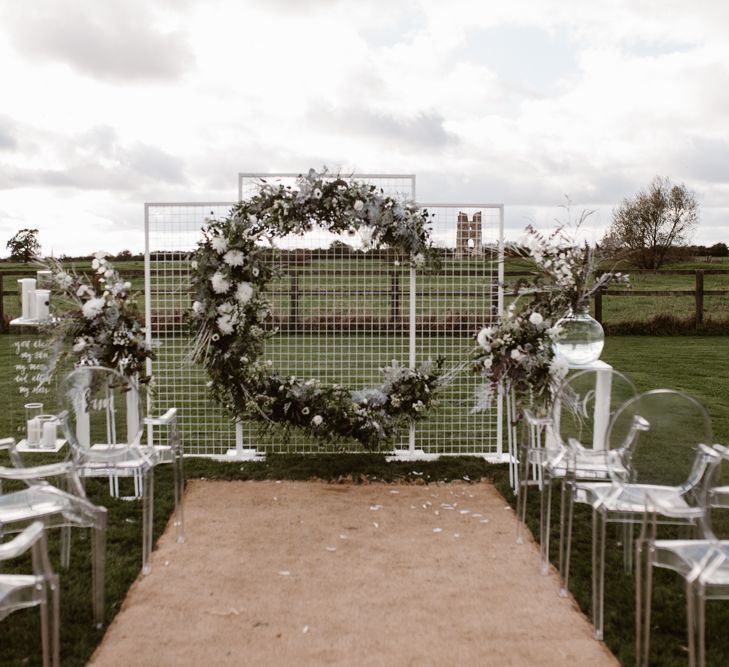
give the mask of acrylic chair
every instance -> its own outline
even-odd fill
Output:
[[[640,537],[636,543],[636,560],[639,565],[636,574],[636,665],[648,665],[650,651],[651,611],[653,568],[657,567],[671,570],[683,577],[686,589],[687,605],[687,630],[690,667],[705,666],[705,600],[710,599],[729,599],[729,534],[716,530],[712,522],[712,509],[729,509],[729,491],[727,469],[729,465],[729,449],[717,444],[710,448],[701,444],[701,451],[707,462],[707,469],[697,505],[693,507],[681,507],[665,502],[658,496],[648,495]],[[699,526],[699,536],[695,539],[655,539],[659,515],[687,521],[694,519]],[[641,563],[645,556],[645,576],[643,579]]]
[[[136,478],[141,480],[140,496],[142,501],[142,573],[149,574],[152,543],[153,517],[154,467],[159,461],[155,449],[141,444],[143,418],[139,397],[132,382],[120,373],[109,368],[93,366],[79,366],[67,375],[61,383],[60,392],[63,408],[59,416],[77,470],[82,479],[92,477],[117,478]]]
[[[560,539],[559,552],[560,594],[566,595],[569,573],[573,503],[586,500],[579,490],[579,482],[605,481],[609,479],[605,439],[610,418],[624,401],[637,394],[635,386],[626,376],[610,367],[596,369],[592,368],[578,371],[567,377],[556,393],[551,414],[548,418],[538,417],[525,410],[526,448],[521,457],[524,464],[519,486],[518,507],[522,524],[525,517],[529,467],[535,468],[541,494],[540,516],[541,569],[543,574],[548,573],[551,526],[551,498],[553,481],[561,481]]]
[[[33,574],[0,574],[0,621],[15,611],[36,606],[40,606],[41,628],[41,640],[43,667],[60,667],[59,646],[59,585],[58,576],[51,570],[43,523],[36,520],[11,540],[0,545],[0,562],[16,558],[31,550]]]
[[[19,482],[27,488],[0,494],[0,535],[18,532],[30,522],[41,520],[47,528],[61,528],[61,566],[67,569],[70,561],[70,528],[93,528],[92,550],[92,592],[94,621],[97,627],[102,627],[104,615],[104,581],[105,573],[107,513],[105,508],[93,504],[87,499],[73,462],[67,461],[31,467],[23,467],[22,461],[15,451],[13,438],[0,440],[0,449],[8,449],[14,468],[0,466],[0,481]],[[58,479],[63,488],[58,488],[46,482],[48,478]]]
[[[593,509],[592,566],[593,621],[596,639],[603,640],[606,523],[627,524],[632,534],[633,525],[642,523],[647,503],[656,508],[656,524],[695,526],[702,511],[699,495],[711,462],[705,445],[713,440],[710,419],[700,402],[684,393],[666,389],[658,389],[638,395],[619,408],[611,421],[607,436],[610,483],[582,484],[582,490]],[[664,512],[661,508],[671,508],[671,513]]]

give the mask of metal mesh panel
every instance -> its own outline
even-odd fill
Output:
[[[335,235],[320,229],[303,236],[278,239],[276,260],[283,276],[268,285],[273,309],[273,323],[281,332],[266,343],[265,355],[279,371],[301,377],[315,377],[327,383],[341,383],[355,390],[380,384],[380,367],[394,360],[404,365],[409,363],[411,344],[410,272],[391,251],[364,249],[362,235]],[[189,253],[194,249],[205,217],[224,217],[233,203],[216,203],[148,204],[146,208],[147,241],[146,284],[148,334],[158,355],[151,368],[158,384],[155,399],[160,408],[177,406],[188,453],[200,455],[220,455],[236,446],[236,429],[231,419],[209,400],[206,391],[207,378],[203,369],[186,359],[191,339],[183,314],[189,306]],[[443,275],[418,277],[415,314],[417,361],[443,354],[449,363],[462,360],[480,326],[488,322],[499,302],[496,294],[498,245],[502,211],[501,207],[436,205],[427,207],[433,214],[433,236],[438,245],[446,248]],[[499,440],[495,415],[473,417],[469,413],[476,380],[465,372],[444,393],[439,407],[417,428],[417,447],[433,453],[496,453]],[[262,435],[255,424],[243,423],[237,444],[265,451],[320,451],[325,448],[295,432],[285,441],[276,434]],[[385,193],[414,198],[414,176],[359,175],[355,177],[381,187]],[[472,216],[480,210],[482,235],[478,249],[455,228],[459,211]],[[254,194],[256,174],[240,174],[239,191],[244,198]],[[266,174],[267,181],[295,182],[295,174]],[[406,448],[409,439],[406,432],[394,448]]]
[[[488,325],[499,313],[500,303],[498,281],[502,216],[502,207],[494,205],[468,205],[422,204],[431,214],[433,240],[443,251],[443,269],[438,275],[418,275],[416,305],[416,339],[417,361],[444,356],[447,369],[463,361],[474,346],[474,336],[484,326]],[[440,394],[439,405],[434,408],[426,421],[418,423],[416,434],[416,447],[428,453],[470,454],[478,453],[495,454],[500,452],[499,409],[471,415],[476,385],[484,381],[466,368]]]

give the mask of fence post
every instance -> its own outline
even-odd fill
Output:
[[[0,331],[5,331],[6,329],[5,325],[4,310],[4,288],[3,275],[4,274],[0,273]]]
[[[400,319],[400,289],[399,272],[395,271],[391,271],[390,276],[391,280],[390,301],[390,321],[392,325],[396,325]]]
[[[293,331],[297,331],[299,324],[299,298],[300,294],[299,289],[299,273],[294,271],[290,275],[290,297],[289,320],[289,329]]]
[[[704,270],[696,270],[695,275],[695,323],[697,329],[701,329],[703,325],[704,297]]]
[[[598,288],[595,292],[594,297],[594,316],[597,321],[601,324],[603,324],[602,301],[602,289]]]

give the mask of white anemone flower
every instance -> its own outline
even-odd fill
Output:
[[[214,236],[211,240],[211,245],[215,251],[219,254],[223,254],[227,251],[228,245],[227,241],[224,237],[220,236]]]
[[[231,266],[242,266],[244,262],[245,258],[244,254],[239,250],[229,250],[224,254],[223,258],[224,262]]]
[[[102,312],[105,302],[104,298],[91,298],[83,304],[82,308],[82,312],[84,316],[88,319],[93,319]]]
[[[315,188],[313,192],[313,194],[314,198],[319,199],[322,197],[322,192],[319,188]]]
[[[230,283],[225,277],[222,273],[216,271],[210,279],[214,291],[219,294],[223,294],[227,293],[230,288]]]
[[[251,284],[245,281],[238,284],[236,291],[236,298],[238,302],[244,305],[248,303],[251,299],[253,295],[253,288]]]

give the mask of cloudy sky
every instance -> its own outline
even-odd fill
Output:
[[[578,209],[597,208],[591,233],[597,238],[609,222],[612,208],[661,173],[696,191],[703,210],[696,242],[729,241],[729,4],[724,0],[616,0],[596,3],[582,0],[5,0],[0,0],[0,248],[21,227],[38,227],[44,252],[75,254],[100,248],[142,250],[144,201],[234,200],[239,171],[302,171],[323,166],[346,171],[416,173],[420,201],[504,202],[508,236],[514,237],[527,222],[549,225],[566,193]]]

